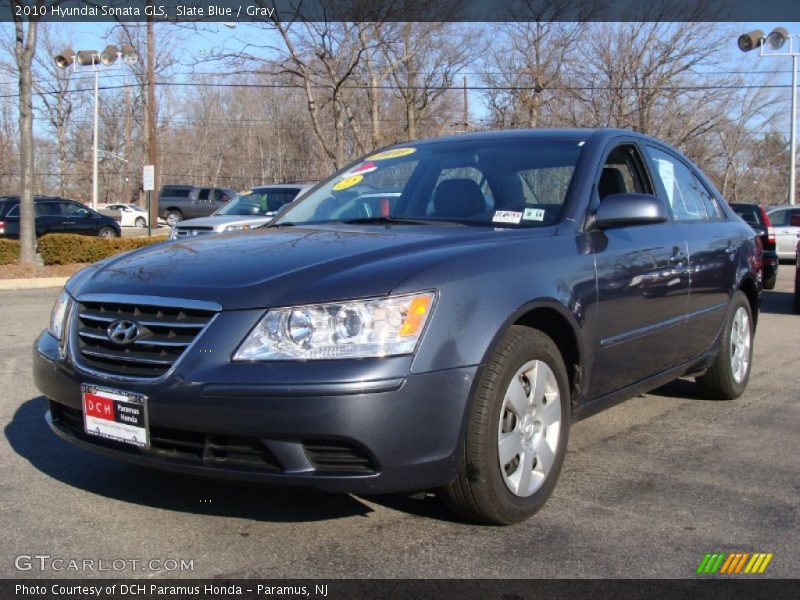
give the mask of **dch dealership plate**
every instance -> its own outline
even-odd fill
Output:
[[[141,394],[84,384],[81,387],[84,418],[84,430],[89,434],[140,447],[149,447],[149,437],[146,408],[147,397]]]

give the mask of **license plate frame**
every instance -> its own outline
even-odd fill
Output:
[[[97,437],[143,449],[150,448],[150,439],[147,396],[143,394],[91,384],[81,384],[81,392],[84,432]]]

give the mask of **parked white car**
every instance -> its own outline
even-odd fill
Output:
[[[796,249],[798,242],[798,236],[800,236],[800,207],[786,205],[768,209],[768,215],[775,231],[776,241],[776,248],[779,259],[794,259],[796,254]]]
[[[98,208],[107,211],[119,211],[120,217],[120,225],[124,227],[132,227],[143,228],[147,227],[149,216],[145,209],[134,204],[111,204],[99,205]],[[161,219],[159,218],[159,223],[166,223]]]
[[[314,183],[289,183],[259,186],[241,192],[210,216],[181,221],[172,228],[169,239],[180,239],[200,235],[234,232],[254,228],[269,223],[283,206],[296,200],[315,185]]]

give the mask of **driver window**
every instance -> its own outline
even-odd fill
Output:
[[[616,148],[610,153],[604,165],[597,185],[598,193],[601,201],[606,197],[614,194],[629,193],[647,193],[638,164],[638,154],[634,146],[624,145]]]

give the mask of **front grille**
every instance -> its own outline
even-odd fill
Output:
[[[176,238],[182,238],[195,236],[208,234],[213,233],[213,227],[189,226],[184,227],[176,227]]]
[[[51,401],[50,410],[54,423],[73,434],[77,438],[99,445],[134,454],[145,455],[149,454],[170,460],[195,463],[217,468],[279,472],[284,469],[262,439],[254,437],[212,434],[158,427],[150,427],[150,447],[145,449],[95,436],[86,433],[83,426],[83,414],[81,410],[65,406]]]
[[[167,372],[206,325],[215,313],[209,310],[192,309],[98,301],[78,303],[75,321],[77,348],[81,362],[90,368],[110,374],[148,378],[156,378]],[[112,323],[119,320],[132,321],[138,325],[139,335],[133,342],[123,345],[113,342],[106,332]]]
[[[368,474],[375,472],[374,465],[365,451],[359,447],[344,442],[324,440],[307,440],[302,442],[306,455],[317,473],[345,475]]]

